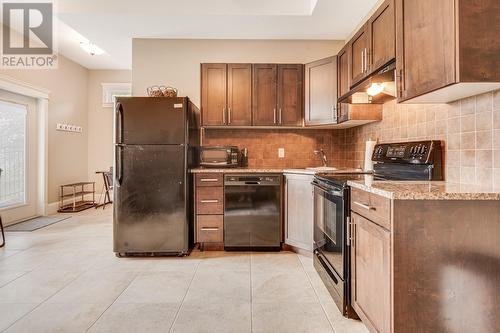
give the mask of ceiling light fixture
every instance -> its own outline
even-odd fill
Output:
[[[370,87],[367,90],[367,94],[371,96],[375,96],[382,92],[384,89],[384,83],[379,84],[377,83],[372,83]]]
[[[84,51],[88,53],[92,56],[96,55],[98,56],[103,54],[104,52],[103,50],[96,45],[92,43],[87,41],[88,42],[80,42],[80,46]]]

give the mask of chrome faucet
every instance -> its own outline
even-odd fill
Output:
[[[320,150],[316,149],[318,150],[314,150],[314,154],[319,155],[321,155],[322,160],[324,168],[325,167],[327,166],[327,157],[324,151],[322,150],[324,149],[318,149]]]

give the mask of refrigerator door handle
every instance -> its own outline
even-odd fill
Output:
[[[116,143],[118,144],[123,143],[123,109],[122,104],[118,102],[116,105]]]
[[[117,145],[115,150],[116,156],[116,176],[118,184],[120,187],[122,184],[123,174],[122,155],[122,151],[123,147],[121,145]]]

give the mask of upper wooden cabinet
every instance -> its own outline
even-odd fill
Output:
[[[227,96],[226,92],[227,86],[227,68],[226,64],[201,64],[201,104],[202,124],[205,125],[220,126],[226,124],[226,116]]]
[[[277,90],[278,124],[285,126],[301,126],[303,117],[303,103],[304,87],[303,83],[304,71],[304,66],[301,64],[282,64],[278,66],[278,85]]]
[[[335,124],[337,121],[337,57],[331,57],[313,62],[305,65],[305,122],[306,126]]]
[[[253,64],[253,125],[262,126],[273,126],[278,124],[277,105],[277,74],[278,66],[275,64]]]
[[[248,126],[252,124],[251,111],[251,96],[252,92],[251,88],[252,78],[251,64],[202,64],[201,86],[202,88],[201,100],[202,108],[202,122],[204,126]]]
[[[368,56],[368,71],[372,72],[376,71],[393,59],[395,59],[396,54],[395,21],[395,17],[394,0],[386,0],[377,10],[372,16],[368,22],[369,39]]]
[[[349,71],[350,87],[354,86],[362,80],[395,58],[395,19],[394,0],[385,0],[382,4],[370,18],[348,43],[350,52],[349,55],[350,64]]]
[[[253,126],[292,126],[294,127],[302,125],[303,102],[303,64],[253,64]]]
[[[451,101],[500,88],[500,21],[498,17],[500,10],[500,1],[496,0],[468,1],[460,0],[396,0],[397,27],[396,31],[397,49],[397,85],[398,101],[410,100],[415,103],[426,102],[437,103]]]
[[[228,64],[227,71],[228,75],[227,84],[227,106],[228,104],[227,113],[227,124],[231,126],[248,126],[252,124],[252,64]]]
[[[339,52],[337,56],[337,89],[339,98],[348,92],[350,88],[349,65],[349,59],[350,45],[346,44]]]
[[[350,47],[350,51],[349,56],[351,65],[349,69],[349,78],[351,87],[355,85],[363,79],[365,78],[368,73],[368,65],[367,67],[368,59],[369,34],[368,29],[369,25],[365,24],[354,36],[349,43]]]

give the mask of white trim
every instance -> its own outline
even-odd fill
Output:
[[[129,82],[120,82],[116,83],[101,83],[102,91],[102,107],[114,107],[114,96],[131,96],[132,90],[132,84]]]
[[[38,87],[6,75],[0,74],[0,89],[13,93],[30,97],[37,99],[36,115],[37,119],[37,142],[38,146],[37,167],[37,185],[36,211],[38,215],[45,215],[49,209],[49,205],[47,204],[48,168],[48,105],[49,91],[44,88]]]
[[[47,99],[49,98],[50,91],[45,89],[46,88],[37,87],[28,83],[22,81],[0,73],[0,89],[1,89],[18,94],[27,96],[29,97]]]

